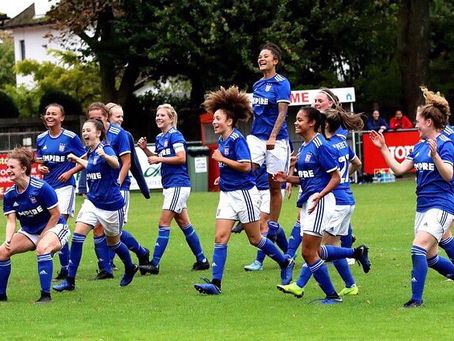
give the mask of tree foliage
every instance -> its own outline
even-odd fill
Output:
[[[0,88],[4,88],[7,85],[11,85],[15,84],[15,76],[13,68],[14,64],[14,51],[13,40],[9,35],[2,31],[0,31]]]
[[[14,118],[19,116],[19,112],[17,107],[11,97],[8,96],[5,92],[1,91],[0,92],[0,109],[1,107],[0,114],[0,118]]]

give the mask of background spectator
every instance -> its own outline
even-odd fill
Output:
[[[381,133],[388,129],[389,129],[388,125],[384,119],[380,117],[380,114],[378,110],[374,110],[372,114],[372,117],[367,120],[366,127],[367,130],[373,130],[377,131]]]
[[[402,129],[408,129],[413,128],[413,125],[411,121],[404,115],[403,114],[401,110],[396,110],[394,117],[391,118],[390,121],[389,125],[390,129],[395,129],[393,130]]]

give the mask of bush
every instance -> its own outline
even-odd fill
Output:
[[[17,107],[11,97],[10,97],[5,93],[1,91],[0,92],[0,118],[15,118],[19,116],[19,112]]]
[[[79,101],[71,96],[60,91],[54,90],[49,90],[44,93],[40,100],[39,111],[41,114],[45,112],[45,108],[48,104],[55,103],[62,105],[64,107],[66,115],[83,115],[82,107]]]

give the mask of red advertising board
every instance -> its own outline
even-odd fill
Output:
[[[409,153],[413,150],[414,146],[420,139],[417,129],[412,131],[396,131],[384,133],[386,143],[391,153],[398,162],[402,162]],[[372,144],[369,133],[363,133],[362,137],[363,145],[363,172],[369,174],[374,174],[374,169],[389,168],[384,159],[379,149]]]
[[[5,152],[4,154],[0,154],[0,197],[3,197],[3,195],[7,188],[8,188],[13,185],[13,182],[11,182],[7,173],[7,167],[6,165],[7,155]],[[42,179],[42,175],[37,171],[37,165],[35,162],[32,167],[31,174],[32,176],[37,178]]]

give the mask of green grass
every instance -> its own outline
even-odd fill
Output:
[[[257,273],[245,273],[243,266],[250,263],[255,256],[255,249],[250,247],[244,234],[232,236],[229,246],[222,295],[212,297],[199,295],[193,288],[200,276],[212,277],[210,271],[196,273],[189,271],[194,260],[182,234],[176,226],[172,226],[171,238],[158,276],[137,276],[130,286],[120,289],[119,282],[122,272],[116,272],[114,280],[96,282],[88,280],[95,275],[96,265],[91,235],[86,241],[75,292],[53,293],[53,304],[38,307],[31,304],[39,295],[39,284],[36,269],[36,256],[32,252],[14,256],[8,291],[9,302],[0,304],[1,317],[0,339],[29,339],[140,340],[263,339],[406,339],[449,338],[452,334],[449,321],[451,317],[453,284],[430,270],[426,284],[424,308],[406,311],[398,308],[410,298],[411,248],[415,202],[414,182],[406,181],[393,184],[379,184],[357,185],[353,187],[357,203],[353,223],[358,242],[370,245],[372,269],[366,276],[358,266],[351,268],[361,292],[358,297],[346,297],[342,305],[322,306],[307,303],[323,296],[313,279],[309,282],[303,298],[299,300],[276,290],[275,286],[279,281],[279,267],[267,258],[264,271]],[[152,199],[147,201],[139,194],[131,195],[131,206],[127,228],[147,247],[152,248],[157,234],[157,225],[162,199],[160,193],[152,193]],[[191,219],[199,234],[207,255],[211,260],[218,193],[192,193],[188,205]],[[289,234],[296,217],[295,197],[285,202],[281,221]],[[330,271],[336,288],[340,290],[343,284],[331,266]],[[302,257],[297,257],[294,277],[298,276]],[[59,258],[55,257],[55,270],[59,268]]]

